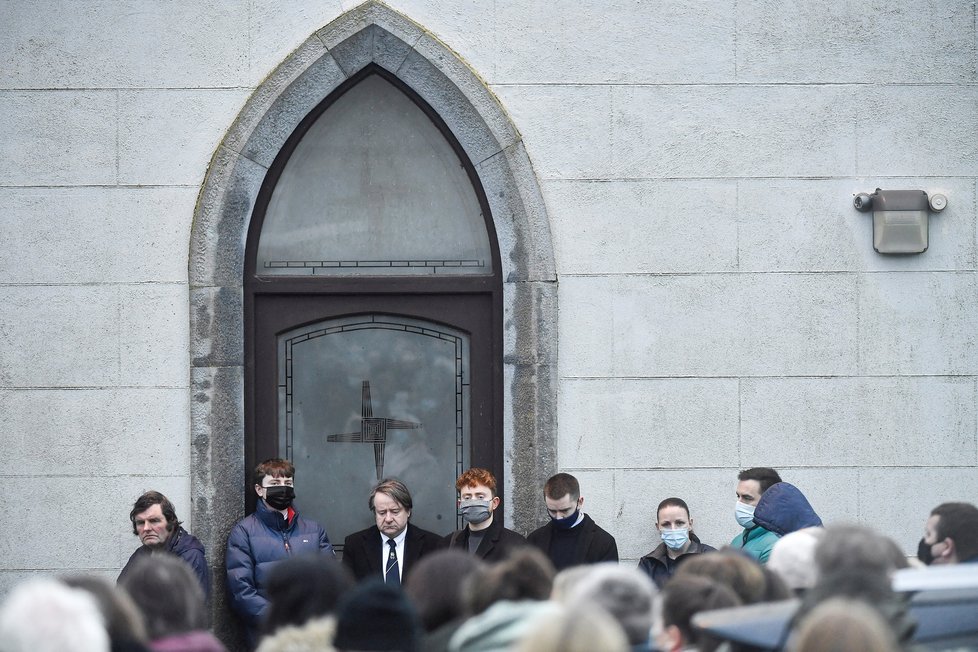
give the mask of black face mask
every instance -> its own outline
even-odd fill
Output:
[[[266,487],[265,502],[277,510],[283,510],[289,507],[292,503],[295,497],[294,487],[281,485]]]
[[[557,518],[551,517],[551,520],[556,528],[564,530],[570,530],[576,522],[580,514],[579,510],[575,510],[571,515],[563,518]]]
[[[933,544],[927,544],[923,538],[919,541],[917,557],[923,563],[928,566],[932,564],[934,560],[931,550]]]

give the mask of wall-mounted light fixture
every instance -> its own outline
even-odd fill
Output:
[[[935,212],[941,212],[947,205],[947,198],[941,194],[934,194],[929,197],[925,191],[917,190],[882,190],[878,188],[873,194],[861,193],[854,197],[854,207],[861,212],[873,211],[873,232],[874,249],[880,254],[904,254],[923,253],[928,247],[928,209]]]

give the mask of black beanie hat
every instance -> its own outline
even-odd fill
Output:
[[[420,641],[421,627],[419,618],[400,588],[387,585],[379,578],[371,578],[361,583],[346,595],[337,609],[337,627],[333,646],[341,650],[420,652]]]

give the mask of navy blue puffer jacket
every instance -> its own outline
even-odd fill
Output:
[[[293,510],[291,519],[287,520],[277,511],[266,506],[264,500],[259,500],[256,512],[240,520],[233,528],[228,538],[226,559],[227,583],[232,609],[243,618],[252,636],[257,631],[268,604],[264,588],[269,571],[276,563],[289,557],[305,554],[325,554],[334,559],[334,552],[324,528],[316,522],[304,519]]]
[[[822,526],[822,521],[805,497],[797,487],[786,482],[779,482],[771,486],[761,495],[754,512],[753,520],[758,525],[781,536],[808,527]]]

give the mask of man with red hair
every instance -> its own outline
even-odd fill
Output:
[[[471,468],[463,473],[456,481],[456,488],[459,494],[458,507],[466,526],[462,529],[454,532],[445,539],[445,545],[450,548],[457,548],[475,555],[487,562],[493,562],[505,559],[513,549],[527,545],[523,536],[504,527],[500,519],[494,518],[494,512],[500,503],[495,479],[492,473],[483,468]]]

